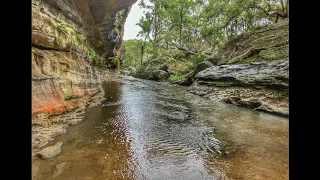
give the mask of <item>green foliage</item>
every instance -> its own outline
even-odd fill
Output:
[[[118,26],[123,19],[125,10],[123,10],[119,11],[116,15],[116,23]]]
[[[87,48],[89,56],[90,64],[96,66],[103,65],[103,64],[102,60],[98,57],[93,49],[89,47],[90,48]]]
[[[187,55],[176,48],[178,45],[189,50],[200,54],[206,49],[211,49],[211,51],[216,51],[222,48],[228,42],[233,41],[242,34],[246,32],[250,32],[262,26],[274,23],[280,18],[286,18],[288,15],[288,0],[173,0],[147,0],[149,1],[140,0],[139,6],[145,10],[144,15],[137,24],[142,29],[137,35],[143,40],[130,40],[123,42],[126,49],[124,65],[126,67],[132,66],[138,69],[152,66],[153,60],[159,60],[161,64],[168,64],[178,74],[183,74],[187,70],[191,71],[200,63],[206,59],[205,55]],[[143,59],[142,67],[140,68],[141,48],[146,42],[145,52]],[[280,50],[270,53],[266,51],[266,56],[272,58],[276,55],[281,54]],[[174,79],[179,75],[170,77]],[[172,58],[175,62],[171,62]]]
[[[241,34],[252,30],[264,24],[274,23],[279,17],[279,13],[283,16],[288,16],[288,0],[203,0],[156,0],[149,0],[149,4],[142,0],[141,0],[139,6],[145,9],[145,15],[140,20],[138,24],[141,28],[141,30],[138,35],[153,42],[153,47],[160,47],[164,48],[176,44],[180,44],[199,42],[204,42],[214,48],[220,48],[223,44]],[[149,37],[150,33],[153,37]]]
[[[176,51],[174,55],[173,54],[174,58],[180,59],[181,58],[185,58],[186,57],[184,53],[181,51]]]
[[[114,28],[113,31],[117,33],[118,35],[119,33],[119,29],[118,28]]]
[[[186,80],[186,79],[185,75],[177,74],[169,76],[168,81],[172,83],[180,82]]]
[[[125,68],[131,66],[135,67],[136,68],[140,67],[141,53],[141,48],[144,44],[145,43],[141,40],[133,39],[131,40],[127,40],[123,42],[123,45],[126,51],[124,61],[124,66]],[[145,52],[143,60],[143,63],[146,62],[153,52],[152,45],[150,42],[146,42],[146,47],[144,48]]]
[[[58,23],[57,30],[60,40],[67,40],[72,43],[79,46],[80,44],[85,45],[82,47],[86,47],[87,52],[88,50],[90,64],[94,66],[96,66],[103,67],[105,64],[105,60],[99,57],[92,48],[87,46],[85,43],[85,38],[82,34],[78,34],[72,27],[71,25],[65,22],[63,22],[59,24]],[[97,41],[98,46],[102,46],[103,44],[101,40]],[[64,34],[63,35],[63,36],[60,35]]]
[[[205,60],[205,56],[198,54],[200,55],[193,55],[191,58],[191,62],[196,65],[204,61]]]
[[[81,34],[77,33],[72,27],[71,25],[65,22],[61,22],[63,23],[59,23],[57,27],[57,34],[59,38],[59,40],[65,40],[77,45],[84,44],[85,40],[85,37]]]
[[[83,35],[79,34],[77,34],[76,37],[79,42],[83,42],[85,39],[85,37]]]
[[[70,24],[66,23],[67,22],[63,22],[61,23],[57,26],[58,30],[59,30],[64,33],[73,34],[75,33],[75,31]]]
[[[118,73],[120,73],[120,64],[121,62],[119,58],[118,57],[114,57],[112,60],[112,63],[116,66],[117,72]]]

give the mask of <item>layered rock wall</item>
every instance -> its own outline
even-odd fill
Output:
[[[96,102],[102,98],[103,92],[101,85],[101,76],[103,72],[113,68],[113,62],[109,61],[110,57],[119,56],[120,61],[122,55],[119,51],[122,46],[123,27],[131,5],[137,0],[32,0],[32,101],[33,147],[41,147],[54,136],[64,131],[65,126],[76,123],[80,118],[77,114],[73,114],[75,110],[82,113],[88,102]],[[71,112],[63,118],[57,116],[67,112]]]
[[[108,61],[110,57],[123,55],[119,51],[121,48],[123,32],[123,26],[132,4],[137,0],[58,0],[54,1],[48,0],[33,0],[32,3],[32,114],[35,115],[43,113],[56,114],[62,113],[68,111],[82,102],[80,98],[92,96],[101,91],[99,85],[101,82],[97,68],[93,67],[92,64],[112,68],[112,62]]]

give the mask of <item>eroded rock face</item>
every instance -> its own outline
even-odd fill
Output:
[[[124,23],[132,5],[137,0],[32,0],[32,125],[32,147],[37,149],[42,147],[55,136],[65,132],[66,127],[80,121],[81,117],[74,115],[66,118],[60,117],[63,113],[78,111],[83,114],[85,107],[101,102],[104,93],[101,87],[101,74],[105,71],[93,66],[93,61],[104,60],[99,62],[105,62],[104,68],[113,68],[107,58],[117,56],[122,60],[124,50],[121,50]]]
[[[71,54],[64,52],[44,50],[40,50],[36,48],[32,48],[33,52],[32,59],[32,113],[35,117],[41,114],[61,114],[70,111],[86,101],[85,99],[95,95],[101,91],[101,83],[100,76],[97,70],[89,65],[87,62],[82,59],[73,58]]]
[[[83,45],[89,46],[98,54],[106,60],[107,64],[110,63],[107,58],[117,56],[122,60],[122,53],[117,53],[121,48],[125,21],[130,11],[130,6],[137,1],[135,0],[59,0],[55,1],[49,0],[32,0],[32,41],[33,45],[38,45],[42,47],[68,51],[74,46],[81,52],[88,49]],[[72,38],[71,34],[75,34]]]
[[[89,62],[93,59],[108,59],[108,57],[118,55],[123,58],[118,51],[121,47],[123,32],[123,26],[126,18],[130,10],[129,6],[133,4],[137,0],[59,0],[55,1],[47,0],[32,0],[32,47],[32,111],[33,115],[44,113],[55,114],[63,113],[71,110],[83,102],[85,97],[90,97],[101,91],[99,84],[101,83],[100,76],[97,69],[91,66]],[[117,27],[118,33],[112,34]]]

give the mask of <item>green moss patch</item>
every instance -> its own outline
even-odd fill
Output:
[[[177,74],[169,76],[168,81],[172,83],[176,83],[179,82],[187,80],[186,79],[185,75]]]
[[[260,57],[268,61],[274,60],[278,60],[288,58],[289,56],[289,46],[287,45],[288,46],[275,47],[264,50],[261,50],[259,54]]]

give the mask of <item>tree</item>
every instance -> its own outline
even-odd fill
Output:
[[[152,43],[153,52],[155,56],[176,47],[192,52],[197,52],[207,46],[214,49],[219,48],[227,42],[242,34],[253,30],[263,25],[277,22],[281,19],[288,18],[288,0],[148,0],[150,1],[140,0],[139,6],[145,9],[144,16],[140,19],[138,25],[142,28],[137,37],[142,37],[144,43],[139,47],[140,59],[140,65],[143,61],[147,42]]]
[[[144,50],[146,55],[152,54],[152,44],[149,42],[145,42],[141,40],[135,39],[131,39],[133,40],[127,40],[123,42],[123,46],[125,47],[126,51],[126,53],[124,61],[124,67],[134,66],[135,67],[141,66],[141,59],[142,55],[140,51],[141,51],[141,47],[145,47]],[[144,57],[142,58],[144,62],[147,61],[146,57]],[[140,64],[139,62],[140,59]]]

